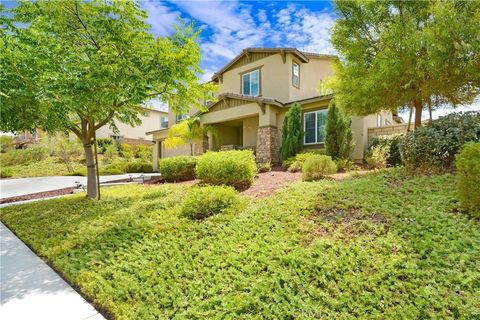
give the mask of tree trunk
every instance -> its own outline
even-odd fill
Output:
[[[92,146],[91,144],[85,144],[83,145],[85,154],[87,169],[87,197],[96,199],[97,197],[97,181],[95,163],[93,151]]]
[[[411,104],[409,107],[409,115],[407,128],[407,132],[410,132],[411,128],[411,123],[413,111],[413,107]]]
[[[421,120],[423,105],[421,100],[420,99],[416,99],[414,100],[415,114],[415,122],[414,127],[415,129],[421,126]]]
[[[193,143],[190,143],[190,150],[191,156],[195,155],[193,153]]]

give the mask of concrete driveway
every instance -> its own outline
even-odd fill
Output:
[[[87,184],[87,177],[79,176],[52,176],[48,177],[37,177],[29,178],[7,179],[0,179],[0,199],[24,195],[55,190],[76,186],[76,180],[83,184]],[[100,183],[128,178],[131,176],[135,177],[141,175],[132,173],[133,174],[128,174],[104,176],[100,176]]]

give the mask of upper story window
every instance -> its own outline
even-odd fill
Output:
[[[160,127],[163,128],[168,128],[168,117],[166,117],[162,116],[160,119]]]
[[[292,68],[292,85],[295,87],[299,88],[300,86],[300,67],[298,63],[294,62],[293,61]]]
[[[242,94],[244,95],[255,96],[259,96],[260,88],[260,71],[261,70],[257,69],[241,75],[242,81]]]
[[[304,128],[305,132],[304,139],[304,144],[311,144],[324,143],[325,139],[325,128],[327,116],[327,109],[323,109],[325,110],[321,110],[310,112],[304,113]]]
[[[176,121],[178,122],[182,120],[187,118],[187,115],[185,114],[178,114],[180,115],[176,115]]]

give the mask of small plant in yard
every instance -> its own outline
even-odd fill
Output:
[[[123,158],[127,159],[131,159],[135,157],[134,156],[133,149],[131,145],[126,143],[122,143],[120,146],[120,154]]]
[[[387,148],[389,154],[386,160],[388,166],[396,166],[401,164],[401,157],[399,147],[401,141],[405,135],[403,134],[393,134],[395,135],[381,136],[376,136],[368,138],[367,155],[371,153],[371,150],[375,147],[379,146]]]
[[[456,176],[457,196],[460,202],[460,207],[464,210],[468,211],[480,218],[480,142],[474,143],[475,142],[470,142],[464,145],[464,146],[456,157],[456,170],[457,168]]]
[[[184,181],[189,180],[193,180],[195,177],[195,167],[197,163],[197,158],[190,156],[177,156],[179,157],[164,158],[159,161],[159,171],[164,179],[168,182]]]
[[[354,169],[355,167],[354,163],[352,160],[346,159],[338,159],[334,161],[337,167],[337,171],[350,171]]]
[[[98,148],[98,153],[103,154],[105,153],[108,147],[112,145],[116,146],[116,142],[111,138],[97,138],[96,140]]]
[[[112,162],[119,157],[119,154],[118,149],[116,144],[107,144],[103,153],[102,162],[107,164]]]
[[[267,162],[261,163],[257,163],[257,170],[259,173],[270,172],[272,169],[271,162],[269,161]]]
[[[302,168],[303,174],[303,180],[307,181],[311,181],[318,180],[323,178],[327,175],[332,174],[337,172],[337,167],[335,163],[330,156],[322,155],[314,155],[307,158],[304,163]]]
[[[379,169],[384,168],[387,166],[387,160],[389,156],[389,148],[390,147],[386,146],[377,145],[371,149],[365,160],[370,167],[375,169]]]
[[[206,184],[219,185],[228,185],[240,189],[249,187],[253,182],[257,172],[257,167],[255,162],[255,158],[251,150],[234,150],[230,151],[208,152],[199,157],[196,169],[196,177]]]
[[[324,154],[324,150],[319,150],[321,151],[313,152],[306,152],[297,154],[295,157],[287,159],[283,164],[285,168],[286,166],[289,172],[298,172],[302,171],[302,168],[304,163],[306,159],[314,155],[320,155]]]
[[[181,211],[183,216],[193,219],[203,219],[215,215],[234,210],[239,208],[241,202],[240,198],[234,188],[226,186],[200,186],[196,187],[193,187],[189,189],[184,200],[183,201]]]
[[[1,168],[0,166],[0,178],[8,178],[13,176],[13,171],[9,168]]]

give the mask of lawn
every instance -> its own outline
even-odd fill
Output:
[[[245,209],[240,212],[212,217],[202,221],[192,221],[179,215],[179,205],[188,185],[136,186],[105,189],[103,201],[97,203],[77,195],[2,209],[1,219],[42,257],[49,261],[86,295],[115,318],[120,319],[408,319],[480,319],[480,222],[454,210],[454,177],[450,175],[407,178],[398,168],[362,177],[341,181],[297,182],[268,198],[253,200],[245,198]]]

